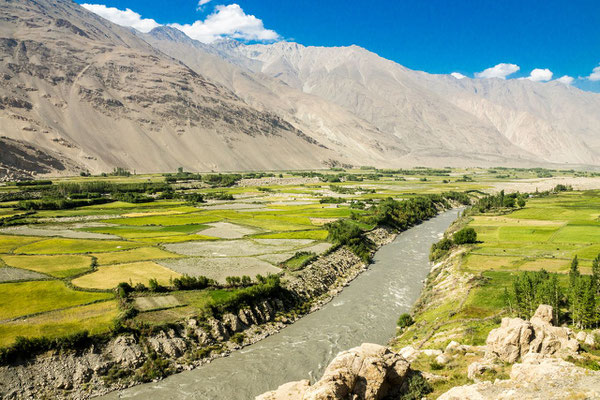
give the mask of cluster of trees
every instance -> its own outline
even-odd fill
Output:
[[[360,258],[365,262],[370,261],[375,245],[369,238],[365,236],[363,231],[356,221],[346,219],[342,219],[326,224],[325,226],[328,231],[328,240],[340,246],[347,246]]]
[[[328,231],[328,240],[339,245],[346,245],[358,256],[364,261],[369,261],[375,246],[373,242],[365,236],[361,225],[378,226],[385,226],[399,231],[403,231],[438,214],[439,207],[449,207],[449,200],[466,203],[470,201],[467,194],[455,192],[448,192],[440,195],[433,195],[421,196],[401,201],[390,198],[385,199],[361,214],[353,213],[351,220],[343,219],[324,225]]]
[[[430,251],[430,260],[435,261],[440,259],[446,255],[452,248],[458,245],[477,243],[477,233],[472,227],[466,227],[456,232],[452,237],[446,237],[438,242],[433,244]]]
[[[588,329],[600,326],[600,254],[592,261],[592,275],[582,275],[579,270],[579,262],[576,256],[572,261],[567,285],[561,285],[559,274],[549,273],[544,270],[535,272],[524,272],[514,277],[511,290],[506,289],[504,295],[506,305],[509,311],[523,318],[530,318],[540,304],[547,304],[552,306],[556,323],[569,322],[581,329]]]
[[[505,194],[504,189],[497,194],[493,195],[488,195],[479,199],[473,208],[478,212],[483,213],[491,210],[505,208],[509,208],[513,209],[517,207],[521,208],[526,206],[526,197],[518,192],[517,193]]]

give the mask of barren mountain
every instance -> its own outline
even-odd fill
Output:
[[[468,163],[473,160],[492,160],[499,156],[517,161],[524,158],[536,162],[583,164],[600,164],[600,95],[583,91],[557,82],[541,83],[523,80],[477,79],[457,79],[448,75],[434,75],[411,70],[356,46],[331,48],[319,47],[307,47],[294,43],[282,43],[268,45],[233,46],[227,43],[216,44],[223,51],[231,55],[232,62],[243,63],[243,57],[250,60],[244,64],[249,69],[275,77],[302,91],[320,96],[341,106],[371,123],[382,131],[400,137],[415,156],[429,155],[435,158],[455,157]]]
[[[190,170],[223,170],[316,168],[341,163],[387,167],[419,165],[537,165],[551,163],[600,164],[600,96],[556,83],[543,84],[526,81],[472,80],[412,71],[357,46],[330,48],[305,46],[284,42],[267,45],[247,45],[228,39],[208,45],[193,40],[174,28],[160,27],[145,35],[109,22],[68,0],[1,0],[0,11],[0,134],[60,161],[63,174],[85,169],[98,173],[118,166],[141,172],[170,171],[182,166]],[[23,167],[9,164],[19,158],[7,146],[0,161],[6,169]],[[62,172],[51,166],[34,172]]]
[[[275,113],[251,107],[223,85],[217,84],[157,50],[128,30],[115,25],[87,11],[69,0],[4,1],[0,5],[0,123],[2,135],[25,141],[42,150],[56,153],[96,172],[119,166],[140,171],[158,171],[173,170],[180,166],[194,170],[322,167],[324,161],[338,156]]]

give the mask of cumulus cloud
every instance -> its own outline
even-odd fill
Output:
[[[556,81],[567,85],[571,85],[574,81],[574,78],[570,76],[566,75],[556,79]]]
[[[219,5],[215,7],[215,11],[206,17],[204,21],[199,20],[191,24],[185,24],[183,25],[175,23],[169,25],[182,31],[192,38],[202,42],[209,43],[219,38],[225,37],[229,37],[237,39],[263,41],[271,41],[279,39],[279,35],[275,31],[265,28],[262,21],[254,16],[246,14],[238,4],[232,4],[228,5]]]
[[[553,72],[548,69],[544,69],[536,68],[531,71],[530,76],[526,78],[532,81],[538,82],[542,82],[551,80],[553,76]]]
[[[587,78],[588,79],[591,81],[600,81],[600,66],[598,66],[594,68],[592,72]]]
[[[192,38],[206,43],[210,43],[217,39],[227,37],[236,39],[258,41],[274,41],[281,38],[275,31],[264,28],[263,21],[253,15],[249,15],[237,4],[217,5],[214,12],[207,16],[205,20],[199,20],[191,24],[183,24],[173,23],[168,25],[182,31]],[[119,25],[132,27],[142,32],[148,32],[161,25],[154,20],[142,18],[141,15],[129,9],[123,10],[99,4],[82,4],[83,7]],[[199,8],[212,0],[199,0]]]
[[[109,7],[99,4],[86,4],[81,4],[81,6],[94,13],[116,24],[123,26],[135,28],[137,30],[143,32],[148,32],[157,27],[160,26],[155,20],[142,18],[141,15],[129,9],[121,10],[113,7]]]
[[[452,72],[450,75],[455,78],[459,80],[465,78],[466,78],[466,76],[458,72]]]
[[[507,76],[512,74],[520,70],[520,68],[518,65],[506,63],[500,63],[493,67],[488,68],[481,72],[475,74],[475,77],[480,78],[495,78],[506,79]]]

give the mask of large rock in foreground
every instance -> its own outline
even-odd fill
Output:
[[[396,396],[403,391],[410,369],[409,364],[403,357],[383,346],[368,343],[341,353],[336,357],[326,369],[322,378],[310,387],[307,381],[292,382],[281,386],[276,390],[264,394],[255,398],[259,400],[281,400],[285,399],[304,400],[332,400],[336,399],[373,400]]]
[[[478,383],[473,385],[454,387],[437,399],[439,400],[512,400],[535,399],[553,400],[564,399],[600,399],[600,371],[593,371],[582,368],[558,358],[544,358],[540,353],[529,353],[523,357],[522,363],[513,364],[509,380],[497,380],[493,383],[487,381]]]
[[[529,353],[538,353],[545,356],[578,351],[579,345],[572,330],[565,328],[552,326],[553,319],[552,307],[545,305],[540,305],[530,322],[519,318],[503,318],[501,326],[489,333],[487,340],[487,351],[489,357],[497,357],[503,361],[510,363],[514,363]]]

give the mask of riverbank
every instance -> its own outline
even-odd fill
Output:
[[[145,381],[135,379],[136,372],[143,371],[148,380],[156,380],[163,376],[199,367],[270,336],[291,324],[307,313],[314,312],[333,299],[346,286],[369,266],[346,247],[340,247],[314,261],[298,273],[288,278],[282,286],[306,301],[301,306],[289,310],[280,299],[266,300],[235,313],[225,313],[219,318],[211,318],[205,321],[192,318],[177,324],[171,324],[145,337],[134,333],[120,335],[105,344],[95,345],[76,351],[52,351],[29,360],[22,360],[11,365],[0,367],[0,387],[5,398],[62,398],[81,399],[103,395],[112,391],[134,386]],[[395,238],[397,234],[390,229],[378,228],[366,234],[375,245],[374,252]]]

